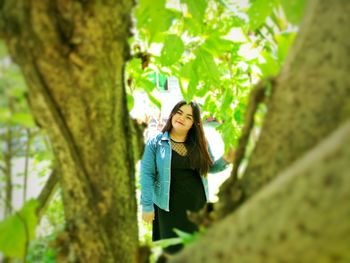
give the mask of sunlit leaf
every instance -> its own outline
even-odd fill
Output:
[[[215,82],[219,82],[220,74],[218,70],[217,66],[212,55],[200,47],[199,49],[197,49],[195,53],[196,57],[194,65],[196,67],[197,73],[201,77],[210,79],[210,80]]]
[[[209,90],[207,86],[205,85],[196,90],[196,96],[201,98],[202,97],[203,97],[207,94]]]
[[[195,240],[198,236],[198,233],[194,232],[195,233],[188,233],[175,228],[175,229],[172,230],[179,236],[179,237],[183,242],[184,244],[188,244]]]
[[[212,36],[208,38],[207,38],[205,42],[202,46],[202,48],[206,50],[212,54],[216,56],[219,56],[226,52],[228,52],[232,49],[233,45],[233,42],[229,40],[224,39],[219,36]]]
[[[171,34],[166,37],[164,45],[161,51],[161,61],[164,66],[170,66],[179,60],[179,59],[182,55],[184,51],[184,45],[182,39],[176,35]]]
[[[307,0],[278,0],[280,1],[287,18],[289,22],[293,23],[294,24],[298,24],[302,18]]]
[[[31,114],[27,113],[14,113],[11,117],[11,121],[13,124],[17,124],[28,128],[32,128],[35,127],[35,123]]]
[[[136,9],[135,13],[138,27],[142,30],[147,30],[149,43],[155,40],[158,34],[163,32],[167,30],[171,25],[173,20],[177,17],[177,13],[175,11],[171,10],[165,8],[165,0],[140,0]]]
[[[230,105],[232,102],[233,98],[233,94],[231,90],[230,89],[226,89],[222,103],[222,107],[221,105],[222,110],[226,110],[226,109],[231,106]]]
[[[189,79],[193,78],[197,78],[197,76],[194,69],[194,61],[189,61],[189,62],[185,64],[180,68],[179,75],[183,78]]]
[[[202,31],[203,26],[203,22],[202,21],[200,22],[197,20],[191,17],[184,17],[182,19],[184,26],[189,33],[193,35],[200,35],[200,34]]]
[[[11,116],[10,112],[8,108],[0,108],[0,123],[5,123],[9,120]]]
[[[296,34],[297,33],[294,32],[290,33],[285,33],[280,35],[276,35],[276,38],[278,46],[277,54],[279,62],[282,63],[283,63],[288,53],[289,49],[291,45],[294,41]]]
[[[271,13],[273,9],[276,4],[276,2],[272,0],[251,0],[251,5],[248,11],[249,21],[250,27],[253,31],[254,30],[258,28],[264,23],[266,19]]]
[[[206,7],[207,9],[208,1],[206,0],[181,0],[181,3],[185,3],[187,5],[189,13],[198,21],[202,23],[204,18]]]
[[[156,86],[156,84],[152,82],[151,76],[149,74],[149,79],[145,78],[139,79],[140,83],[137,84],[140,85],[146,92],[148,92],[148,93],[153,91]]]
[[[190,101],[188,95],[187,96],[187,91],[189,83],[189,80],[186,78],[181,78],[180,76],[179,83],[179,87],[181,91],[182,95],[184,99],[184,100],[189,101]]]
[[[127,94],[127,106],[129,111],[131,111],[133,109],[134,105],[134,98],[131,94]]]
[[[159,108],[157,109],[161,109],[161,103],[157,98],[152,95],[154,94],[148,93],[149,98],[152,103],[156,106]]]
[[[164,248],[172,245],[182,244],[182,239],[180,238],[167,238],[169,239],[164,239],[154,242],[153,243],[154,246],[159,246]]]
[[[31,200],[26,202],[22,209],[18,213],[11,216],[0,222],[0,251],[6,255],[11,257],[15,257],[22,258],[24,255],[26,246],[29,241],[34,238],[35,232],[35,228],[37,224],[36,208],[38,204],[37,200]],[[23,219],[26,223],[24,225]]]
[[[196,94],[197,90],[198,80],[196,79],[191,79],[188,85],[187,94],[187,98],[188,100],[192,100],[194,96],[194,95],[198,95]]]
[[[264,77],[276,76],[279,73],[280,69],[280,65],[274,57],[272,57],[272,55],[266,52],[265,52],[263,56],[265,60],[265,63],[260,64],[259,66],[262,72]]]

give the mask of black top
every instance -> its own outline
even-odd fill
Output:
[[[189,157],[186,155],[187,151],[185,144],[172,141],[171,177],[170,188],[170,195],[169,212],[163,210],[155,206],[155,219],[153,223],[153,240],[156,240],[177,237],[177,236],[173,230],[175,228],[188,233],[192,233],[197,230],[197,226],[187,218],[187,211],[198,211],[205,205],[206,199],[203,184],[198,171],[191,169]],[[168,253],[174,253],[180,250],[182,247],[180,244],[175,246],[170,246],[165,249]]]
[[[182,156],[176,151],[172,149],[171,175],[170,192],[170,211],[174,209],[187,209],[192,211],[196,211],[203,207],[205,203],[205,194],[203,186],[199,173],[190,167],[190,161],[188,156]]]

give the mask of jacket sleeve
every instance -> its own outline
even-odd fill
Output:
[[[214,157],[211,149],[208,142],[208,148],[209,154],[211,158],[213,161],[212,165],[209,168],[209,173],[217,173],[222,171],[227,168],[227,167],[229,163],[224,160],[222,156],[218,159],[214,161]]]
[[[146,144],[141,162],[140,176],[141,194],[141,203],[143,212],[154,212],[153,201],[153,197],[154,185],[156,174],[156,142],[155,138],[149,140]]]

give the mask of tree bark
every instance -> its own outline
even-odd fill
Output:
[[[48,205],[50,203],[51,199],[55,192],[58,187],[59,181],[59,179],[56,171],[54,170],[53,170],[46,182],[43,188],[37,198],[38,201],[37,214],[39,221],[45,209]]]
[[[346,124],[309,152],[290,166],[268,185],[250,199],[244,205],[211,228],[206,235],[193,245],[188,247],[170,262],[175,263],[196,262],[227,263],[257,263],[262,262],[307,263],[311,262],[330,263],[336,262],[343,263],[350,262],[350,226],[349,222],[350,214],[350,172],[349,168],[350,152],[350,119]]]
[[[130,34],[130,14],[133,3],[131,0],[116,1],[76,1],[72,0],[38,1],[11,0],[1,2],[0,27],[1,35],[5,40],[13,59],[21,68],[28,85],[29,103],[33,114],[52,141],[62,188],[69,247],[67,254],[59,256],[70,262],[135,262],[137,246],[137,229],[133,155],[129,133],[130,127],[123,78],[124,64],[129,55],[127,39]]]
[[[252,154],[245,172],[238,183],[228,180],[221,188],[219,204],[216,206],[218,219],[224,217],[274,178],[284,169],[320,142],[350,116],[350,77],[349,73],[350,65],[349,53],[350,47],[350,40],[347,36],[350,22],[350,1],[336,0],[331,2],[320,0],[310,0],[300,27],[300,31],[286,61],[282,71],[276,81],[268,106],[268,112],[265,118],[260,137]],[[238,196],[237,192],[242,192]]]

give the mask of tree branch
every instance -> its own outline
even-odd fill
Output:
[[[349,262],[350,258],[350,225],[347,218],[350,213],[350,176],[347,162],[350,158],[350,120],[280,174],[273,181],[252,197],[237,210],[215,225],[199,240],[170,261],[174,263],[199,262],[222,263],[235,261],[242,262]]]
[[[238,173],[240,165],[245,155],[251,132],[254,126],[254,120],[256,112],[260,103],[262,103],[266,97],[267,89],[270,85],[274,86],[274,78],[268,78],[260,81],[253,89],[250,94],[246,112],[245,115],[245,122],[243,128],[241,137],[239,139],[238,146],[235,152],[233,166],[230,177],[223,184],[220,188],[219,197],[219,202],[214,204],[214,211],[211,207],[206,207],[199,212],[195,213],[190,213],[189,216],[193,222],[194,222],[198,225],[202,225],[208,227],[215,221],[223,217],[243,202],[244,196],[244,190],[238,179]]]
[[[49,177],[44,187],[41,192],[37,198],[39,204],[38,205],[37,210],[37,214],[39,218],[42,216],[44,210],[47,206],[52,197],[57,186],[59,181],[59,178],[56,171],[54,170]]]

